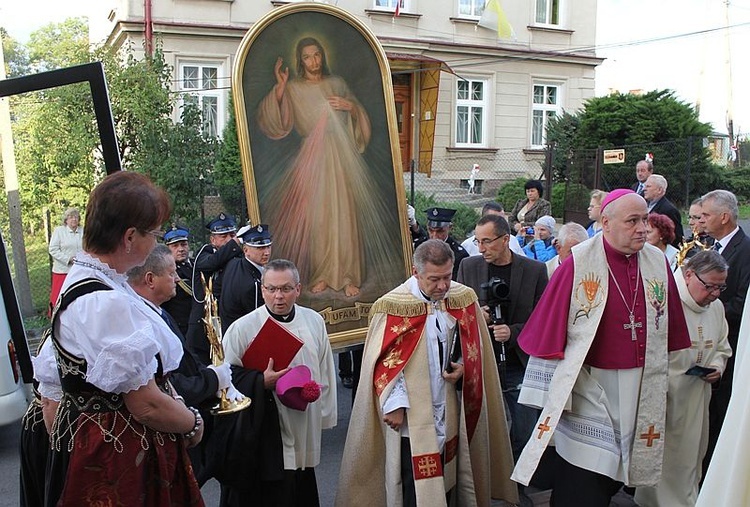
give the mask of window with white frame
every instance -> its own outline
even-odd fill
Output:
[[[483,13],[485,4],[485,0],[458,0],[458,14],[460,17],[479,18]]]
[[[457,147],[485,147],[487,143],[487,118],[489,110],[489,81],[481,79],[459,79],[456,83],[455,137],[455,143]]]
[[[560,4],[563,0],[536,0],[536,23],[541,24],[556,25],[560,25]]]
[[[179,86],[183,103],[189,102],[197,105],[201,113],[204,134],[213,137],[217,137],[221,135],[225,122],[224,92],[220,89],[219,80],[223,65],[214,63],[183,62],[179,66],[180,75]]]
[[[532,93],[532,112],[531,135],[531,145],[535,147],[540,147],[545,145],[546,141],[546,129],[549,121],[561,113],[561,85],[556,84],[534,83]]]
[[[410,0],[374,0],[374,8],[381,10],[395,10],[397,4],[400,2],[400,11],[408,11],[410,6]]]

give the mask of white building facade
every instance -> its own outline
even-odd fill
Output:
[[[472,163],[480,163],[486,189],[518,176],[539,176],[545,141],[545,126],[550,119],[564,110],[575,111],[594,95],[595,67],[603,61],[595,55],[597,0],[503,0],[499,2],[514,32],[513,38],[499,39],[497,32],[477,25],[486,0],[402,0],[398,16],[394,16],[398,0],[331,0],[368,26],[383,45],[391,66],[404,171],[414,159],[418,170],[441,180],[466,180]],[[173,88],[183,100],[199,101],[208,133],[220,135],[228,117],[228,99],[235,53],[245,32],[269,11],[291,2],[262,0],[99,0],[97,10],[109,12],[89,19],[92,40],[119,46],[130,44],[139,50],[147,39],[159,40],[166,58],[174,70]]]

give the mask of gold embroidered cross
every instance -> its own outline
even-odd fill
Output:
[[[380,392],[385,388],[388,382],[388,377],[386,373],[383,373],[376,379],[375,384],[377,391]]]
[[[431,477],[436,474],[438,467],[437,462],[433,456],[426,456],[421,458],[418,462],[418,469],[420,474],[425,477]]]
[[[551,430],[551,428],[548,424],[550,420],[550,416],[547,416],[544,422],[538,425],[537,429],[539,429],[540,430],[537,438],[540,439],[544,436],[542,435],[547,431]]]
[[[646,447],[653,447],[653,441],[661,439],[660,433],[655,431],[655,425],[650,425],[647,433],[643,433],[640,435],[640,439],[647,440]]]
[[[404,333],[410,329],[411,328],[411,324],[409,318],[405,317],[401,323],[393,326],[391,327],[391,331],[395,334],[400,334]]]

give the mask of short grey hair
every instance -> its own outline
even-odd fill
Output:
[[[668,187],[668,183],[665,177],[661,175],[657,174],[652,174],[648,177],[647,181],[649,180],[653,182],[657,187],[665,191],[666,191]]]
[[[71,207],[66,209],[62,216],[62,224],[65,225],[67,221],[71,216],[76,216],[80,221],[80,213],[78,209],[74,207]]]
[[[432,239],[424,242],[415,249],[413,257],[413,264],[418,273],[423,273],[428,263],[438,266],[442,266],[449,261],[453,263],[455,258],[452,250],[446,242],[438,239]]]
[[[146,273],[151,272],[159,276],[163,274],[167,269],[175,264],[174,258],[170,249],[166,246],[158,243],[146,259],[143,265],[132,268],[127,272],[128,283],[132,284],[141,284]]]
[[[573,222],[568,222],[561,227],[557,236],[557,241],[560,246],[566,246],[569,241],[574,241],[577,243],[581,243],[589,239],[588,233],[584,227],[577,223]]]
[[[289,271],[292,273],[293,281],[295,285],[300,284],[300,277],[299,272],[296,266],[292,261],[285,259],[277,259],[269,261],[264,267],[261,277],[261,283],[265,283],[265,274],[270,271],[274,271],[278,272]]]
[[[712,250],[705,250],[697,253],[686,261],[682,269],[692,271],[698,275],[701,275],[713,271],[721,272],[722,273],[728,271],[728,264],[718,251]]]
[[[738,202],[736,197],[732,192],[725,190],[715,190],[705,194],[701,198],[702,204],[705,205],[706,201],[711,201],[713,205],[723,212],[729,213],[734,223],[736,223],[738,219]]]

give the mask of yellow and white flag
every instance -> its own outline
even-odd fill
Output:
[[[499,0],[487,0],[483,13],[478,23],[479,26],[496,31],[498,39],[508,39],[515,40],[516,36],[512,26],[509,22]]]

